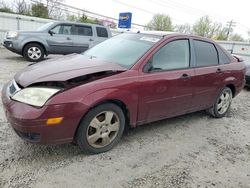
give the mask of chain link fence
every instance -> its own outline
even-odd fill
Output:
[[[53,21],[49,19],[45,19],[34,17],[26,16],[17,14],[13,14],[5,13],[0,12],[0,26],[1,24],[0,31],[0,42],[2,45],[6,32],[12,30],[12,31],[19,30],[34,30],[43,25],[47,23]]]

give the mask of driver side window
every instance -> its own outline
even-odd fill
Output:
[[[70,25],[58,25],[52,29],[50,30],[55,34],[69,35],[73,34],[71,33],[72,29],[72,26]]]
[[[154,54],[151,60],[151,71],[171,70],[177,69],[188,68],[190,63],[189,40],[185,39],[183,40],[179,40],[173,41],[168,43],[159,50]]]

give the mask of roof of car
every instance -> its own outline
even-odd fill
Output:
[[[137,33],[147,34],[160,36],[164,36],[172,34],[180,34],[176,32],[166,31],[138,31]]]
[[[54,21],[54,23],[65,24],[80,24],[87,25],[91,26],[92,25],[100,27],[107,27],[99,24],[97,24],[88,23],[80,22],[75,21],[77,22],[67,21]]]

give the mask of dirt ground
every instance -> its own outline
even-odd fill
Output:
[[[97,155],[88,155],[82,154],[78,147],[71,144],[52,146],[33,145],[25,142],[18,137],[8,125],[0,102],[0,188],[15,187],[36,187],[40,188],[61,187],[59,188],[74,187],[88,188],[93,187],[136,188],[159,187],[222,187],[243,188],[250,187],[250,90],[244,89],[234,100],[230,111],[227,116],[221,119],[215,119],[209,116],[204,112],[199,112],[154,123],[136,128],[129,131],[115,148],[109,152]],[[5,82],[11,79],[17,71],[28,65],[23,58],[0,48],[0,90]],[[50,56],[52,59],[56,56]]]

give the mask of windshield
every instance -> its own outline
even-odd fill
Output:
[[[50,26],[54,24],[53,22],[49,22],[49,23],[43,25],[36,30],[38,31],[42,31],[47,30]]]
[[[137,61],[141,57],[158,41],[162,38],[159,36],[140,34],[125,33],[116,36],[101,43],[90,49],[84,53],[86,55],[113,63],[115,63],[127,68],[131,68]]]

